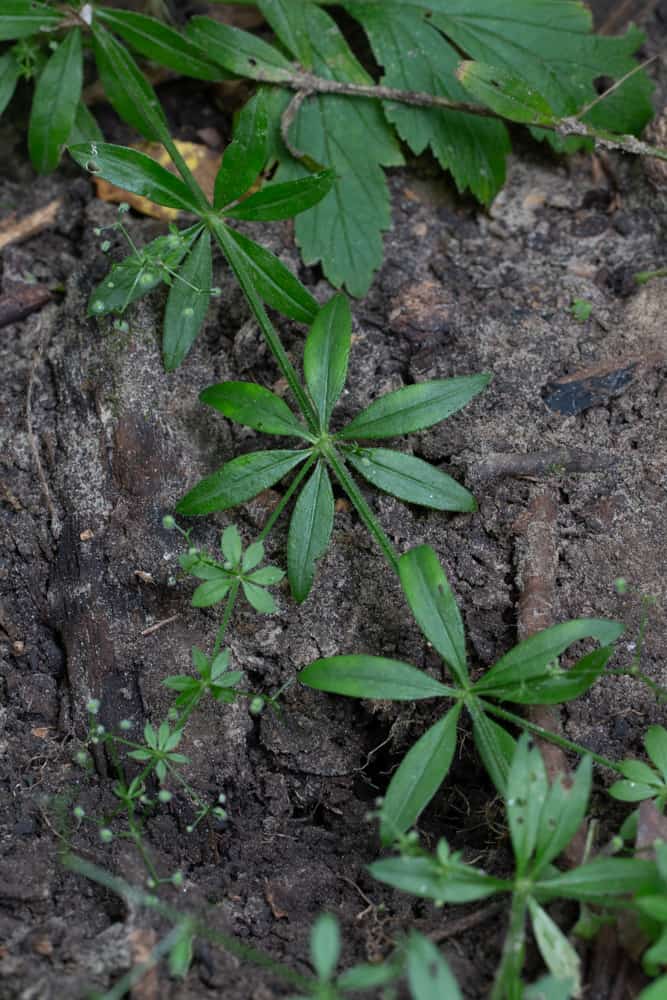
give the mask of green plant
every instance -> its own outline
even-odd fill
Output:
[[[378,398],[337,433],[329,429],[332,412],[345,384],[351,340],[351,319],[348,301],[341,295],[333,297],[319,312],[306,341],[304,351],[305,390],[298,399],[303,421],[298,420],[282,399],[265,388],[252,383],[228,382],[206,388],[200,398],[230,419],[270,434],[306,439],[308,446],[297,450],[258,451],[232,459],[217,472],[203,480],[178,503],[177,512],[190,516],[226,510],[250,499],[300,465],[300,471],[281,503],[281,510],[309,472],[310,476],[297,498],[290,524],[287,553],[288,573],[294,598],[302,602],[312,587],[316,561],[327,549],[333,525],[334,501],[329,474],[331,470],[391,562],[396,560],[375,518],[348,471],[347,464],[375,486],[403,500],[440,510],[472,511],[477,507],[471,494],[448,475],[412,455],[388,449],[363,447],[358,440],[391,438],[427,428],[460,409],[489,382],[486,374],[419,383]],[[210,582],[198,591],[207,595],[216,589]],[[217,577],[221,587],[227,578]]]
[[[561,776],[549,785],[542,756],[524,733],[514,749],[503,794],[515,864],[511,878],[498,878],[462,860],[460,852],[452,852],[444,839],[439,841],[435,855],[424,852],[412,836],[400,838],[401,854],[375,862],[369,868],[375,878],[400,890],[443,904],[457,904],[508,892],[511,896],[509,923],[502,956],[491,994],[492,1000],[518,1000],[523,994],[521,974],[523,968],[527,919],[531,923],[533,934],[543,959],[565,998],[579,994],[581,986],[580,960],[575,950],[543,906],[556,899],[571,899],[606,907],[626,906],[627,895],[650,891],[658,874],[654,862],[635,858],[595,858],[563,873],[552,865],[582,824],[587,808],[591,784],[591,758],[584,758],[571,782]]]
[[[471,679],[466,660],[464,627],[456,601],[435,553],[426,545],[405,552],[397,564],[402,588],[420,630],[448,666],[454,686],[445,685],[428,674],[404,662],[364,655],[337,656],[316,660],[299,673],[299,680],[311,688],[353,697],[397,701],[442,698],[455,703],[411,748],[392,778],[384,798],[381,813],[381,838],[385,845],[412,826],[446,777],[456,748],[458,719],[464,706],[472,721],[475,745],[492,780],[502,795],[506,790],[516,743],[510,734],[489,717],[496,716],[563,746],[582,750],[554,733],[549,733],[500,706],[505,701],[521,705],[554,704],[569,701],[587,691],[603,671],[614,650],[612,645],[624,629],[615,622],[593,619],[574,620],[547,629],[519,643],[474,683]],[[602,645],[566,671],[557,659],[568,646],[585,638],[594,638]]]
[[[570,309],[572,315],[575,320],[582,323],[587,321],[592,314],[593,306],[590,301],[580,298],[575,298],[572,303]]]

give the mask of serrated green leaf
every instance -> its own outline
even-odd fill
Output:
[[[355,417],[337,436],[342,440],[379,439],[408,434],[434,425],[461,409],[489,383],[491,376],[487,374],[476,375],[436,380],[415,384],[381,396]]]
[[[425,461],[405,453],[382,448],[367,448],[354,452],[346,452],[346,460],[366,479],[378,488],[404,501],[438,510],[471,512],[477,509],[476,501],[472,494],[451,477]]]
[[[351,339],[352,322],[349,303],[344,295],[335,295],[320,310],[312,325],[305,343],[303,364],[306,384],[319,415],[321,430],[326,430],[334,407],[342,391],[346,380]]]
[[[305,600],[309,593],[314,579],[316,562],[324,553],[328,547],[333,527],[334,511],[334,498],[326,465],[319,461],[309,480],[301,491],[294,508],[290,523],[287,547],[287,562],[290,585],[293,597],[299,603]]]
[[[268,389],[255,383],[237,382],[226,382],[208,387],[200,395],[200,400],[213,407],[229,419],[267,434],[304,437],[307,432],[283,400]]]
[[[91,142],[69,147],[70,154],[84,169],[126,190],[148,198],[161,205],[193,212],[197,212],[198,208],[190,192],[184,183],[149,156],[134,149],[106,143]]]
[[[315,920],[310,939],[310,946],[311,962],[320,982],[329,982],[333,975],[339,958],[341,947],[340,934],[338,922],[332,914],[322,914]]]
[[[173,371],[180,365],[190,349],[200,330],[207,312],[211,295],[212,267],[211,237],[209,231],[202,231],[174,278],[166,304],[163,328],[163,360],[166,371]]]
[[[276,608],[275,601],[273,595],[262,587],[254,584],[244,579],[242,582],[242,586],[245,597],[255,610],[261,613],[268,614],[272,614]]]
[[[242,543],[240,534],[236,525],[232,524],[225,528],[221,537],[221,550],[226,560],[234,567],[238,566],[242,556]]]
[[[653,764],[657,767],[666,783],[667,781],[667,732],[662,726],[656,725],[651,725],[647,731],[644,741],[647,753]]]
[[[2,114],[9,103],[14,93],[19,78],[21,74],[21,69],[11,49],[0,56],[0,116]]]
[[[207,17],[195,16],[188,23],[185,36],[212,61],[234,75],[265,81],[281,82],[289,79],[292,73],[292,68],[288,60],[274,47],[248,32],[213,20]]]
[[[261,451],[243,455],[229,461],[217,472],[204,479],[179,502],[176,511],[187,516],[198,516],[228,509],[251,499],[263,490],[271,487],[306,458],[307,451],[277,450]]]
[[[475,691],[481,695],[498,695],[509,686],[529,682],[535,677],[540,679],[544,677],[550,664],[554,663],[563,651],[574,642],[589,638],[596,639],[602,647],[612,644],[623,632],[623,626],[615,622],[598,619],[576,619],[544,630],[521,642],[497,662],[475,686]]]
[[[54,31],[63,19],[63,13],[34,0],[3,0],[2,7],[0,11],[0,41],[10,40],[22,38],[44,31]]]
[[[49,58],[37,80],[33,100],[28,131],[28,146],[31,159],[37,171],[43,173],[53,170],[57,166],[62,150],[71,133],[81,93],[83,78],[83,59],[81,33],[76,27],[70,31]]]
[[[105,29],[94,22],[92,26],[93,46],[98,71],[106,96],[119,116],[149,140],[161,142],[169,135],[165,114],[152,88],[139,69],[129,52]]]
[[[523,81],[503,68],[489,66],[483,63],[468,60],[460,63],[456,72],[457,78],[470,93],[502,117],[521,123],[548,123],[554,121],[554,114],[547,101]]]
[[[334,170],[337,178],[332,190],[317,206],[298,218],[295,224],[296,237],[306,264],[322,263],[326,276],[336,288],[344,284],[352,295],[365,295],[383,256],[381,233],[390,225],[389,196],[382,166],[400,165],[403,161],[399,146],[377,103],[369,100],[319,94],[305,101],[289,132],[290,141],[297,149],[305,151],[312,160]],[[311,4],[303,4],[307,32],[311,42],[313,71],[322,77],[369,85],[373,81],[351,52],[343,35],[328,14]],[[282,147],[276,181],[289,180],[306,174],[307,170]]]
[[[220,168],[215,181],[214,206],[219,209],[241,197],[253,184],[266,164],[268,152],[268,119],[263,91],[259,91],[242,108],[237,118],[232,141],[225,150]]]
[[[357,655],[348,655],[321,659],[313,662],[300,672],[299,679],[305,685],[315,689],[348,696],[378,700],[406,701],[437,697],[455,697],[457,692],[434,679],[429,675],[406,663],[375,656]]]
[[[442,718],[423,734],[406,755],[391,780],[383,799],[381,814],[380,836],[383,845],[387,846],[416,823],[418,817],[434,796],[447,775],[456,749],[457,737],[457,725],[461,707],[458,703]]]
[[[512,844],[517,864],[517,876],[523,875],[533,854],[537,839],[541,812],[547,796],[549,788],[544,762],[539,749],[533,745],[528,735],[524,733],[519,740],[511,765],[507,781],[505,797],[506,810]]]
[[[161,21],[136,12],[98,7],[94,16],[127,42],[141,55],[180,74],[198,79],[217,81],[228,75],[217,66],[204,57],[198,47],[189,42],[183,35]]]
[[[425,108],[387,101],[383,103],[385,113],[415,154],[421,154],[429,145],[444,170],[450,171],[460,192],[469,189],[481,202],[488,204],[503,185],[505,178],[505,161],[511,147],[507,130],[501,122],[448,110]],[[377,60],[385,69],[381,81],[386,86],[429,93],[455,101],[470,100],[454,73],[461,56],[423,16],[432,7],[425,2],[418,6],[397,3],[375,4],[345,3],[350,13],[360,21],[367,33]]]
[[[228,254],[235,253],[251,276],[255,289],[264,302],[284,315],[299,322],[310,324],[315,318],[319,308],[318,303],[295,276],[270,252],[236,230],[226,227],[226,232],[230,239],[230,244],[227,248]]]
[[[411,549],[399,558],[399,575],[404,592],[416,621],[424,635],[440,654],[449,666],[458,683],[464,687],[468,681],[464,628],[459,609],[449,583],[434,551],[426,545]]]
[[[227,594],[232,584],[230,580],[224,577],[217,577],[198,586],[194,591],[191,603],[193,607],[201,608],[213,606],[221,601]]]
[[[409,935],[407,950],[407,975],[413,1000],[462,1000],[462,995],[457,982],[446,961],[435,944],[427,938],[412,929]]]
[[[558,980],[569,981],[572,985],[572,991],[576,997],[580,994],[581,986],[581,964],[578,954],[550,916],[531,898],[528,902],[533,932],[540,952],[548,969]]]
[[[233,219],[252,221],[277,221],[291,218],[311,208],[323,199],[329,192],[335,180],[335,174],[328,169],[293,181],[269,184],[261,190],[226,210],[223,214]]]
[[[602,903],[606,899],[633,893],[651,891],[655,887],[657,876],[656,866],[653,862],[634,858],[605,858],[599,857],[577,868],[547,879],[540,880],[535,887],[535,896],[542,901],[558,898],[563,898]]]

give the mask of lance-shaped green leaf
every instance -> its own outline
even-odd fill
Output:
[[[103,142],[104,138],[103,134],[95,118],[88,108],[84,101],[80,99],[77,106],[71,131],[67,141],[68,146],[94,141],[99,142]]]
[[[661,725],[653,725],[648,728],[644,740],[647,753],[652,762],[660,772],[663,780],[667,782],[667,731]]]
[[[15,57],[13,52],[10,50],[0,57],[0,115],[2,114],[9,103],[14,93],[18,80],[21,75],[21,69],[18,62]]]
[[[263,614],[272,614],[276,608],[275,600],[272,594],[262,587],[244,579],[242,582],[242,587],[245,597],[254,609]]]
[[[293,181],[271,184],[225,211],[225,215],[235,219],[253,221],[275,221],[291,218],[313,207],[327,195],[335,180],[335,174],[328,169]]]
[[[263,92],[259,91],[244,106],[237,118],[233,139],[224,152],[222,162],[215,181],[214,206],[219,209],[241,197],[253,184],[266,164],[268,151],[268,119]]]
[[[189,21],[185,36],[211,60],[233,74],[263,81],[282,82],[290,79],[293,71],[290,62],[274,47],[248,32],[215,21],[207,17],[196,16]]]
[[[411,549],[399,558],[399,574],[402,587],[416,621],[424,635],[448,664],[458,683],[464,687],[468,682],[464,628],[459,609],[449,583],[433,549],[425,545]]]
[[[182,34],[155,18],[131,11],[115,10],[100,7],[96,8],[95,17],[122,38],[144,57],[186,76],[211,81],[217,81],[228,75],[218,67],[204,57],[198,47],[189,42]]]
[[[195,590],[192,597],[192,606],[200,608],[209,607],[218,603],[226,596],[232,585],[233,581],[228,574],[219,571],[215,577],[200,585]]]
[[[306,22],[303,3],[295,3],[291,0],[258,0],[257,5],[265,19],[287,50],[293,52],[304,68],[310,68],[312,60],[312,52]]]
[[[225,251],[228,257],[236,255],[244,268],[250,273],[255,289],[265,303],[291,319],[308,324],[314,320],[319,308],[318,303],[286,266],[279,261],[272,253],[242,234],[228,227],[226,231],[230,239]]]
[[[105,143],[84,143],[69,147],[69,152],[78,163],[90,172],[128,191],[148,198],[161,205],[193,212],[197,212],[198,208],[191,193],[183,182],[147,155],[131,148]]]
[[[540,881],[535,885],[534,894],[537,899],[543,902],[558,898],[563,898],[602,903],[606,900],[632,893],[642,893],[654,891],[658,874],[655,862],[634,858],[609,858],[599,857],[577,868]]]
[[[70,136],[81,94],[83,78],[83,62],[81,34],[77,28],[70,31],[49,58],[36,83],[28,131],[28,146],[31,159],[36,169],[41,173],[56,169],[62,148]]]
[[[141,72],[130,54],[105,28],[93,22],[92,28],[94,53],[99,74],[106,96],[119,116],[149,140],[161,142],[170,135],[164,112],[152,88]]]
[[[463,86],[475,97],[502,117],[520,123],[551,123],[554,119],[554,114],[547,101],[537,92],[522,80],[513,75],[504,68],[489,66],[483,63],[468,60],[461,63],[457,69],[456,76]]]
[[[409,454],[382,448],[365,449],[358,452],[346,452],[346,459],[364,478],[380,489],[402,500],[438,510],[473,512],[478,509],[474,496],[454,479],[430,464]]]
[[[408,941],[407,952],[407,974],[413,1000],[462,1000],[462,995],[457,982],[446,961],[435,944],[426,937],[411,929]]]
[[[377,700],[407,701],[438,697],[456,697],[457,692],[439,682],[427,674],[404,662],[379,657],[363,655],[348,655],[321,659],[313,662],[300,672],[299,680],[307,686],[315,689],[348,696]]]
[[[376,400],[354,418],[337,436],[343,440],[374,439],[387,438],[406,434],[427,428],[441,421],[462,408],[489,383],[491,376],[485,373],[476,375],[437,380],[415,384],[385,395]]]
[[[177,512],[189,516],[202,515],[225,510],[251,499],[263,490],[273,485],[305,459],[308,453],[304,451],[282,450],[256,452],[240,456],[227,462],[220,470],[204,479],[181,499],[176,508]]]
[[[449,770],[456,747],[457,727],[461,706],[457,704],[422,736],[407,753],[391,780],[383,799],[381,814],[380,836],[383,844],[388,845],[415,824],[419,816],[438,790]]]
[[[511,884],[492,877],[480,870],[456,861],[444,867],[436,858],[415,856],[400,856],[380,860],[368,866],[371,875],[379,881],[405,892],[441,903],[462,903],[485,898],[498,892],[511,888]]]
[[[597,640],[601,646],[610,645],[623,633],[623,626],[615,622],[597,619],[575,619],[544,630],[521,642],[497,662],[475,686],[475,690],[478,694],[499,696],[509,685],[519,685],[523,682],[529,682],[533,677],[544,678],[549,665],[553,663],[568,646],[577,641],[589,638]]]
[[[328,427],[331,414],[345,384],[351,340],[351,314],[348,300],[342,295],[336,295],[319,311],[307,337],[304,349],[304,373],[307,386],[320,418],[320,426],[323,431]]]
[[[153,289],[172,271],[177,268],[195,237],[201,230],[201,226],[195,226],[176,235],[161,236],[145,246],[142,250],[113,265],[110,272],[91,294],[88,306],[89,314],[101,316],[112,312],[122,313],[129,304]]]
[[[557,775],[551,784],[544,804],[541,811],[536,839],[534,870],[538,871],[557,857],[572,840],[584,820],[591,788],[592,762],[591,757],[585,757],[578,767],[573,779],[568,776]]]
[[[340,955],[341,947],[340,934],[338,922],[333,915],[324,913],[318,916],[313,927],[310,939],[310,948],[311,962],[320,982],[329,982],[333,976]]]
[[[548,781],[542,756],[538,748],[533,745],[528,735],[524,733],[519,740],[511,765],[507,781],[505,800],[506,810],[511,839],[516,861],[517,876],[522,876],[527,868],[536,844],[542,808],[546,800],[548,789]]]
[[[174,278],[168,297],[164,316],[163,337],[163,358],[166,371],[173,371],[178,367],[190,349],[199,332],[207,312],[211,294],[212,270],[211,237],[209,231],[203,231],[200,235]]]
[[[504,796],[506,792],[507,782],[511,765],[516,749],[516,743],[512,736],[502,727],[489,718],[484,710],[484,706],[476,699],[470,699],[467,703],[467,708],[473,722],[473,736],[476,748],[485,767],[498,792]]]
[[[305,429],[282,399],[266,388],[255,383],[235,382],[226,382],[211,386],[203,390],[199,397],[201,401],[213,407],[229,419],[268,434],[291,436],[304,436]]]
[[[63,19],[62,12],[35,0],[3,0],[2,6],[0,10],[0,41],[23,38],[44,31],[54,31]]]
[[[521,678],[492,693],[495,698],[522,704],[559,704],[575,699],[587,691],[603,672],[606,664],[615,651],[612,646],[595,650],[581,659],[570,669],[563,669],[556,660],[545,665],[543,675],[532,675],[529,680]]]
[[[334,499],[327,468],[323,462],[319,462],[297,499],[291,519],[288,536],[287,551],[288,574],[293,597],[299,603],[305,600],[309,593],[314,579],[316,562],[326,552],[332,532],[334,513]]]
[[[545,910],[532,899],[528,899],[528,903],[534,935],[544,962],[552,974],[559,980],[570,981],[571,985],[572,995],[576,996],[580,995],[581,987],[581,964],[578,954],[565,936]]]

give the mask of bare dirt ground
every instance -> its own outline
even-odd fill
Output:
[[[116,897],[58,867],[57,800],[102,815],[113,800],[108,762],[89,775],[74,765],[89,696],[102,699],[101,722],[161,720],[170,702],[162,678],[188,669],[191,646],[212,644],[217,615],[189,608],[191,585],[178,571],[176,539],[160,523],[186,489],[233,455],[260,447],[260,435],[230,425],[197,402],[201,387],[227,379],[251,379],[274,388],[279,377],[231,277],[219,260],[213,278],[222,291],[190,356],[176,374],[164,374],[158,352],[162,294],[146,299],[128,315],[129,333],[84,317],[88,295],[109,266],[93,230],[116,217],[70,163],[49,179],[32,177],[15,123],[0,125],[0,145],[10,153],[0,168],[0,219],[61,200],[54,228],[2,251],[3,294],[30,280],[62,288],[42,310],[0,331],[0,940],[0,998],[77,999],[109,986],[131,965],[137,938],[166,928],[147,912],[128,912]],[[338,413],[341,420],[382,392],[428,378],[491,371],[494,382],[467,410],[430,431],[412,436],[405,446],[463,480],[479,499],[479,513],[453,516],[419,510],[369,491],[368,499],[400,551],[426,541],[438,551],[460,602],[475,668],[482,669],[516,642],[522,519],[537,491],[549,490],[556,503],[557,567],[553,622],[589,615],[619,618],[627,624],[616,665],[630,663],[641,614],[641,593],[656,597],[641,666],[657,683],[667,684],[667,635],[664,627],[667,502],[667,279],[636,287],[632,274],[665,264],[666,204],[638,159],[559,159],[536,145],[519,141],[506,188],[488,213],[459,197],[426,158],[390,173],[394,226],[386,236],[386,261],[367,299],[356,303],[351,382]],[[405,751],[433,717],[430,707],[359,704],[293,686],[286,693],[283,717],[249,715],[246,703],[200,711],[187,729],[188,778],[202,796],[227,795],[230,822],[185,833],[192,816],[178,795],[149,822],[146,837],[160,870],[182,869],[186,885],[165,898],[305,971],[309,926],[323,908],[338,914],[345,935],[345,962],[383,956],[405,927],[452,932],[444,950],[468,997],[484,997],[498,958],[504,926],[503,912],[481,912],[470,930],[456,923],[476,907],[439,909],[378,886],[364,869],[378,854],[376,831],[366,815]],[[230,631],[233,660],[257,690],[274,691],[314,657],[363,650],[440,669],[412,622],[398,586],[353,513],[340,503],[332,542],[309,601],[296,608],[284,588],[270,620],[241,610]],[[443,835],[489,869],[502,870],[508,858],[500,808],[468,741],[463,741],[451,775],[419,824],[428,843]],[[563,711],[564,734],[611,758],[641,752],[641,735],[651,722],[666,723],[665,711],[639,681],[609,679]],[[184,985],[160,974],[157,997],[270,1000],[289,993],[272,974],[202,944]],[[131,845],[117,841],[107,848],[85,827],[73,837],[78,853],[141,884],[146,875]],[[301,267],[288,224],[246,230],[281,256],[322,301],[331,292],[317,271]],[[228,133],[230,120],[203,95],[197,123],[171,122],[179,139],[208,124]],[[593,808],[605,837],[625,814],[601,792],[610,776],[599,772]],[[234,515],[249,540],[277,498],[269,493]],[[229,517],[220,514],[196,522],[194,540],[212,549]],[[304,330],[278,320],[289,354],[299,362]],[[136,216],[128,223],[139,244],[161,231],[159,223]],[[284,564],[286,527],[282,521],[268,543],[272,561]],[[591,318],[577,323],[568,308],[575,297],[592,302]],[[622,575],[637,591],[619,597],[612,584]],[[650,38],[664,37],[664,23],[653,17]],[[173,622],[147,636],[144,629],[174,615]],[[113,258],[125,251],[114,236]]]

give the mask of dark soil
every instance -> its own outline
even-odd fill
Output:
[[[223,289],[191,354],[177,374],[164,374],[158,352],[162,295],[144,300],[128,315],[129,332],[85,317],[87,298],[108,267],[93,228],[115,221],[115,207],[104,204],[70,163],[49,179],[31,175],[17,123],[0,125],[0,218],[64,199],[55,228],[2,253],[3,292],[32,278],[63,290],[39,313],[0,331],[0,588],[0,998],[76,999],[110,986],[131,964],[137,943],[167,925],[58,866],[60,805],[100,816],[112,807],[112,768],[101,754],[91,774],[72,763],[85,731],[87,699],[101,698],[101,723],[161,721],[171,702],[161,680],[188,670],[191,646],[211,647],[218,616],[189,607],[192,586],[177,569],[178,539],[160,524],[187,488],[232,456],[264,445],[259,434],[233,426],[197,402],[201,387],[227,379],[251,379],[282,391],[279,377],[236,285],[219,261],[213,281]],[[462,607],[474,665],[485,667],[517,641],[517,522],[537,486],[548,481],[558,496],[559,564],[553,622],[586,615],[620,618],[628,627],[615,664],[630,663],[642,612],[641,593],[655,597],[641,667],[656,683],[667,684],[667,635],[664,628],[667,498],[667,396],[665,338],[667,280],[635,288],[632,274],[665,264],[666,199],[650,185],[640,160],[609,156],[604,170],[584,154],[566,162],[527,142],[511,160],[508,184],[488,214],[459,198],[427,159],[392,172],[393,228],[386,236],[386,261],[367,299],[356,303],[351,382],[340,407],[341,419],[381,393],[416,381],[488,370],[495,376],[489,390],[462,413],[407,442],[407,448],[465,481],[479,499],[479,514],[451,516],[411,508],[369,491],[368,499],[399,550],[427,541],[439,553]],[[435,716],[432,707],[358,703],[317,694],[293,684],[285,694],[283,717],[249,715],[246,704],[208,707],[192,717],[184,744],[189,782],[206,799],[226,794],[230,821],[185,832],[193,814],[178,794],[148,822],[146,840],[159,871],[183,870],[184,889],[165,891],[165,899],[306,972],[311,921],[325,908],[339,916],[345,939],[344,963],[383,957],[408,926],[440,931],[477,907],[439,909],[378,886],[364,869],[378,854],[377,830],[367,815],[405,751]],[[296,608],[282,588],[277,615],[265,620],[242,608],[229,634],[234,666],[245,671],[253,689],[273,693],[314,657],[363,650],[440,669],[413,624],[397,583],[354,514],[340,503],[332,542],[308,602]],[[502,871],[508,857],[500,807],[466,739],[450,776],[419,825],[428,844],[442,835],[488,869]],[[641,682],[609,679],[562,712],[566,736],[613,758],[640,753],[643,732],[666,714]],[[161,971],[155,997],[270,1000],[290,993],[273,973],[201,944],[185,984]],[[484,997],[500,954],[505,916],[493,912],[443,946],[467,997]],[[138,885],[146,884],[141,860],[128,842],[101,845],[93,827],[72,834],[76,852]],[[322,301],[331,291],[315,269],[303,270],[287,224],[246,230],[282,257]],[[229,133],[229,121],[206,92],[189,90],[193,110],[175,122],[177,135],[190,139],[192,123]],[[233,517],[250,541],[278,498],[268,492]],[[625,814],[601,793],[593,800],[603,843]],[[193,539],[213,551],[226,514],[197,521]],[[540,453],[559,455],[509,476],[499,456]],[[304,330],[277,320],[288,351],[298,362]],[[137,215],[129,223],[135,241],[144,243],[164,227]],[[267,546],[272,561],[284,563],[286,526],[282,521]],[[575,297],[592,302],[592,318],[577,323],[568,308]],[[563,471],[563,450],[578,452],[578,472]],[[613,586],[620,575],[635,589],[620,597]],[[141,631],[176,614],[175,620],[147,637]],[[48,499],[37,475],[34,447],[44,468]],[[30,387],[33,439],[29,436],[26,404]]]

